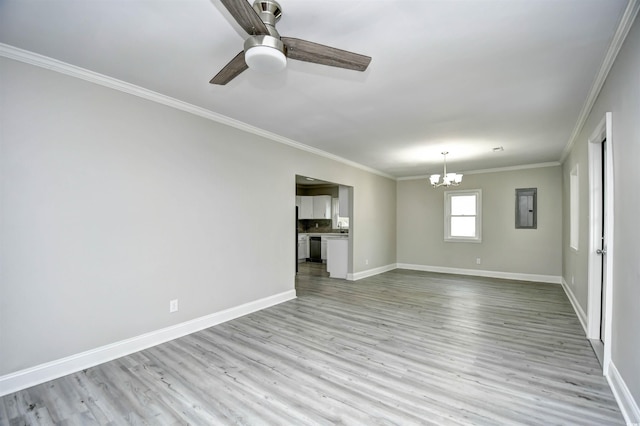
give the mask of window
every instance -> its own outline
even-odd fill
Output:
[[[344,230],[349,229],[349,217],[345,217],[339,216],[340,211],[339,204],[339,198],[332,198],[332,228],[337,229]]]
[[[579,217],[579,183],[578,164],[576,164],[570,174],[570,243],[570,247],[575,250],[578,251]]]
[[[448,191],[444,192],[445,200],[445,241],[477,242],[481,242],[481,190]]]

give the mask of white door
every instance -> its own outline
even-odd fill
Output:
[[[590,196],[588,274],[587,335],[603,367],[603,373],[607,375],[611,357],[611,323],[613,314],[612,296],[613,292],[612,288],[613,236],[613,148],[611,134],[611,113],[607,113],[592,135],[589,141],[589,192]]]
[[[600,263],[601,267],[600,292],[601,296],[600,301],[600,329],[599,337],[600,343],[604,348],[604,319],[606,295],[603,289],[607,288],[607,264],[606,260],[607,240],[606,236],[607,232],[606,185],[607,174],[606,171],[606,163],[607,145],[605,139],[601,144],[601,149],[602,159],[601,163],[602,181],[602,187],[600,204],[602,220],[601,231],[601,244],[599,249],[596,249],[596,254],[600,255],[601,259]]]

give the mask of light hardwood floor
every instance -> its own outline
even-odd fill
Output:
[[[304,264],[297,280],[297,299],[66,377],[0,398],[0,425],[180,424],[205,425],[224,424],[336,424],[549,425],[553,424],[590,425],[623,424],[623,419],[592,350],[561,286],[398,270],[354,282],[327,278],[321,265]]]

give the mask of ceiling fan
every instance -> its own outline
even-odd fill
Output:
[[[221,85],[226,84],[248,68],[255,69],[262,72],[274,72],[284,69],[287,62],[287,58],[330,66],[360,71],[365,71],[371,61],[370,57],[300,39],[280,36],[275,27],[282,14],[281,6],[275,0],[255,0],[252,7],[246,0],[220,0],[236,21],[249,35],[244,44],[244,50],[234,57],[209,83]]]

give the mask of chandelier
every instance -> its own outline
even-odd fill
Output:
[[[445,151],[441,153],[444,157],[444,171],[442,177],[442,182],[440,182],[440,174],[432,174],[429,179],[432,186],[435,188],[442,186],[448,187],[451,186],[458,186],[462,180],[463,174],[451,173],[447,173],[446,164],[446,155],[449,153]]]

